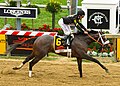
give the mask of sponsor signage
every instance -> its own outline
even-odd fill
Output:
[[[117,60],[120,61],[120,38],[117,38]]]
[[[0,54],[5,54],[6,50],[6,38],[4,34],[0,34]]]
[[[86,9],[88,10],[87,13],[87,28],[98,29],[109,29],[110,27],[109,28],[110,24],[110,9]]]
[[[36,18],[37,18],[37,8],[24,8],[10,7],[0,7],[0,17],[4,17],[13,18],[33,18],[31,19]]]

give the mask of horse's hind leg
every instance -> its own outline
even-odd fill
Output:
[[[48,53],[43,52],[42,54],[35,56],[35,57],[29,64],[29,77],[33,76],[32,75],[32,67],[40,60]]]
[[[31,58],[32,60],[34,56],[35,57],[34,53],[32,51],[31,55],[28,56],[22,63],[24,64],[31,60]]]
[[[13,68],[15,70],[17,70],[23,67],[24,64],[32,59],[33,59],[34,55],[33,52],[28,56],[27,56],[25,60],[18,66]]]

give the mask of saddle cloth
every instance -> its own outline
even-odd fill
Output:
[[[57,35],[58,36],[54,36],[54,47],[55,53],[59,53],[64,52],[62,53],[67,52],[71,52],[70,46],[66,46],[64,45],[65,43],[65,39],[66,41],[65,36],[61,36]]]

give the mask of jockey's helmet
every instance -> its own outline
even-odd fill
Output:
[[[77,12],[77,16],[85,16],[85,12],[81,9]]]

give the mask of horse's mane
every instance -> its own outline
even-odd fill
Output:
[[[98,32],[99,31],[92,30],[88,33],[91,34],[89,33],[93,34],[97,34]]]
[[[73,35],[83,36],[87,36],[88,35],[83,33],[83,32],[79,32]],[[87,33],[89,34],[97,34],[98,32],[99,31],[92,30]]]

